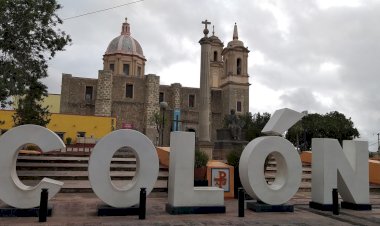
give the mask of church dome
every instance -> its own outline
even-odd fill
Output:
[[[127,18],[126,18],[124,24],[123,22],[122,28],[121,35],[120,35],[112,40],[109,44],[105,53],[105,55],[117,54],[121,54],[134,55],[138,56],[141,58],[145,59],[142,48],[138,41],[133,38],[130,34],[130,26],[127,22]]]

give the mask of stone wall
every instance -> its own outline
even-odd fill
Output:
[[[150,75],[146,75],[146,79],[145,84],[146,84],[145,97],[145,134],[155,143],[156,143],[158,136],[158,134],[156,126],[153,120],[154,114],[159,112],[159,87],[160,77],[155,75],[149,74]]]
[[[97,79],[74,77],[69,74],[63,74],[62,77],[61,94],[60,113],[76,114],[81,115],[94,115],[95,111],[95,101],[97,94]],[[93,90],[92,99],[87,101],[85,98],[85,94],[86,86],[92,86]]]
[[[124,76],[117,76],[113,75],[112,104],[112,116],[117,117],[117,129],[121,129],[123,124],[133,124],[134,128],[141,132],[145,132],[145,95],[146,91],[145,82],[145,78],[141,78]],[[126,87],[127,83],[133,85],[133,97],[131,98],[126,97]]]
[[[247,85],[240,85],[231,84],[224,86],[222,89],[223,111],[224,116],[225,115],[230,113],[231,108],[236,110],[236,105],[237,101],[241,101],[242,103],[242,111],[241,113],[237,112],[237,114],[243,114],[249,111],[249,86]]]
[[[212,122],[211,123],[212,127],[211,134],[211,140],[214,141],[216,140],[216,135],[217,137],[216,131],[217,129],[221,129],[223,126],[223,120],[225,116],[223,113],[223,109],[222,108],[223,104],[222,95],[222,91],[220,90],[212,90],[211,93],[211,118]]]

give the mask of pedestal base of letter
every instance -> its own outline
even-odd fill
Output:
[[[341,208],[355,210],[363,211],[372,210],[372,205],[370,204],[358,204],[346,202],[342,201],[344,202],[341,202]]]
[[[255,212],[294,212],[294,206],[292,205],[283,204],[281,205],[270,205],[265,203],[259,202],[247,202],[247,209],[249,209]]]
[[[165,208],[167,213],[174,215],[187,214],[201,214],[220,213],[224,213],[227,211],[226,210],[225,206],[183,206],[185,207],[177,206],[173,206],[167,203]]]
[[[136,205],[131,207],[121,208],[117,208],[106,205],[99,205],[98,207],[98,211],[97,215],[100,216],[126,216],[139,215],[139,205]]]
[[[19,208],[9,207],[0,207],[0,217],[38,217],[39,215],[39,207],[23,209]],[[49,218],[52,214],[52,208],[49,204],[48,209],[48,211],[47,215]]]
[[[309,202],[309,207],[315,209],[323,211],[332,211],[333,209],[333,205],[331,204],[323,204],[315,202],[311,202],[313,201]]]

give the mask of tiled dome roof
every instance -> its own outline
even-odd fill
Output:
[[[131,37],[130,32],[130,27],[126,20],[123,24],[121,35],[113,39],[108,46],[105,55],[116,54],[118,53],[121,54],[136,55],[144,59],[145,59],[142,48],[138,41]]]

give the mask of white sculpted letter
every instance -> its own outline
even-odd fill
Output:
[[[194,148],[195,134],[191,132],[171,132],[171,144],[169,170],[169,176],[168,199],[169,204],[175,207],[198,206],[224,206],[224,190],[216,187],[194,187]]]
[[[159,170],[159,162],[157,153],[155,148],[151,141],[143,134],[135,130],[123,129],[112,132],[100,140],[93,149],[89,162],[89,179],[93,190],[100,199],[112,207],[129,207],[138,204],[140,188],[145,187],[146,189],[147,195],[152,191],[158,176]],[[132,181],[121,189],[115,187],[111,180],[110,173],[110,166],[113,155],[119,149],[126,146],[130,147],[135,151],[137,167],[136,168],[136,173]]]
[[[12,129],[7,132],[0,137],[0,199],[9,205],[18,208],[30,208],[39,206],[41,189],[44,188],[49,188],[49,199],[59,192],[63,184],[62,182],[46,178],[43,179],[36,187],[28,186],[22,183],[17,176],[16,167],[18,152],[25,144],[33,144],[38,145],[42,152],[48,152],[52,150],[65,148],[65,146],[61,139],[53,132],[43,127],[35,125],[23,125]]]
[[[368,142],[364,141],[343,141],[343,150],[338,141],[335,139],[313,138],[312,141],[312,201],[321,204],[332,204],[332,197],[331,192],[333,188],[337,188],[343,200],[344,201],[355,204],[369,204],[368,151]]]
[[[299,155],[292,144],[289,141],[277,136],[269,136],[257,138],[250,142],[243,151],[240,159],[239,168],[239,173],[242,184],[247,193],[251,196],[268,204],[275,205],[285,204],[297,191],[301,183],[302,171],[302,164]],[[303,114],[290,109],[285,108],[276,111],[261,132],[272,135],[281,135],[288,129],[303,117]],[[270,185],[267,184],[263,170],[265,161],[269,154],[272,154],[277,163],[277,171],[275,181]]]
[[[260,137],[255,139],[248,144],[241,155],[239,167],[239,172],[241,181],[244,188],[249,195],[268,204],[275,205],[285,204],[297,191],[301,183],[302,169],[301,161],[299,155],[292,144],[289,141],[277,136],[269,136],[267,137]],[[269,154],[272,154],[276,160],[277,164],[277,172],[275,180],[271,185],[267,184],[263,170],[264,166],[265,160]]]

